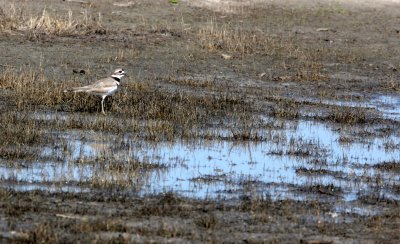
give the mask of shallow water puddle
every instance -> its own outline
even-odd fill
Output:
[[[392,95],[377,95],[368,100],[364,101],[339,101],[325,100],[319,101],[323,104],[332,105],[344,106],[349,107],[359,107],[375,109],[379,112],[381,112],[383,117],[395,120],[400,120],[400,96]],[[314,100],[306,100],[312,102],[319,102]]]
[[[371,103],[377,110],[381,112],[388,118],[390,118],[396,120],[400,120],[400,96],[381,95],[373,99],[372,99]]]
[[[399,137],[376,138],[363,142],[344,144],[339,143],[339,132],[324,124],[307,121],[285,122],[285,129],[276,129],[266,132],[271,135],[271,140],[259,142],[249,141],[245,142],[216,140],[199,140],[157,143],[140,140],[131,135],[118,136],[93,132],[70,131],[59,136],[60,143],[67,141],[66,145],[58,145],[44,148],[41,157],[58,159],[24,163],[18,167],[11,167],[1,164],[0,169],[0,177],[7,182],[21,182],[17,184],[5,184],[22,190],[43,189],[66,191],[86,191],[92,187],[112,185],[124,186],[136,194],[149,194],[172,191],[185,196],[200,198],[210,197],[235,198],[245,195],[268,196],[274,199],[291,199],[338,198],[348,201],[355,200],[361,196],[373,194],[387,198],[399,200],[400,196],[390,190],[390,186],[400,183],[400,175],[389,171],[382,171],[372,168],[374,164],[385,162],[398,162],[400,155],[399,150],[385,150],[385,144],[389,141],[393,144],[400,145]],[[164,166],[145,170],[152,167],[145,166],[140,170],[130,168],[125,166],[139,162],[147,165]]]

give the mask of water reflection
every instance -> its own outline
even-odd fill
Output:
[[[327,100],[323,100],[319,101],[314,99],[306,99],[303,101],[315,102],[319,102],[323,104],[332,105],[351,107],[359,107],[375,109],[382,113],[383,117],[395,120],[400,120],[400,96],[396,95],[377,95],[366,101],[347,101]]]
[[[21,182],[16,188],[29,190],[57,185],[72,185],[61,190],[84,191],[93,187],[123,186],[136,194],[150,194],[168,191],[173,191],[188,197],[222,197],[226,198],[239,197],[244,194],[264,195],[276,199],[288,198],[297,199],[320,197],[320,192],[307,190],[311,186],[327,186],[340,189],[339,193],[325,194],[326,197],[338,197],[346,201],[355,200],[362,193],[377,192],[393,199],[400,199],[399,194],[392,193],[384,187],[400,183],[399,175],[363,166],[384,162],[399,161],[400,154],[398,150],[385,150],[385,145],[389,140],[392,144],[399,145],[399,138],[395,136],[384,138],[373,138],[366,142],[356,142],[345,145],[339,142],[340,133],[325,124],[307,121],[287,122],[283,128],[266,131],[272,140],[257,142],[244,142],[213,140],[199,140],[155,143],[136,139],[134,135],[119,136],[92,132],[71,131],[58,135],[59,145],[49,146],[43,149],[41,157],[50,159],[26,163],[20,163],[21,167],[7,167],[6,163],[0,165],[0,177],[4,180]],[[166,165],[152,170],[148,166],[137,169],[133,166],[139,162],[148,165]]]

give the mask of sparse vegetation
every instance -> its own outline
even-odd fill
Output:
[[[74,14],[70,8],[65,14],[49,13],[49,10],[45,7],[40,14],[36,14],[28,13],[27,9],[18,7],[14,4],[8,4],[10,5],[0,6],[0,31],[20,31],[28,33],[28,35],[38,35],[42,34],[49,35],[60,35],[83,34],[91,32],[98,32],[102,29],[101,22],[101,14],[99,13],[96,21],[93,21],[93,17],[89,14],[87,8],[83,14]]]
[[[335,109],[330,115],[329,113],[328,119],[332,121],[337,123],[352,124],[361,124],[366,122],[367,118],[367,112],[362,108],[340,107],[342,108]]]
[[[388,162],[384,162],[377,164],[376,163],[373,167],[380,170],[384,170],[398,172],[400,171],[400,162],[398,161],[390,161]]]
[[[49,242],[53,243],[86,242],[126,243],[135,242],[279,242],[389,242],[398,240],[399,212],[398,158],[400,114],[397,109],[399,84],[400,54],[398,47],[398,8],[354,6],[351,1],[315,4],[309,0],[293,1],[196,1],[122,1],[15,1],[11,3],[0,0],[0,177],[0,214],[2,218],[0,236],[1,242]],[[109,74],[114,68],[124,68],[127,73],[118,92],[106,98],[107,115],[100,114],[99,97],[63,92],[66,88],[85,85]]]

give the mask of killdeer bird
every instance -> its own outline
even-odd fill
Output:
[[[64,90],[64,92],[84,92],[102,97],[101,103],[102,109],[102,113],[105,114],[104,109],[104,99],[108,96],[113,94],[117,89],[120,84],[122,78],[125,74],[124,70],[122,69],[116,69],[112,75],[110,77],[102,79],[99,80],[90,85],[85,86],[81,87],[77,87],[71,88]]]

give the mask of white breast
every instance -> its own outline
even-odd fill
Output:
[[[118,86],[115,86],[111,88],[107,93],[107,95],[113,95],[111,94],[115,93],[116,89],[117,91]]]

